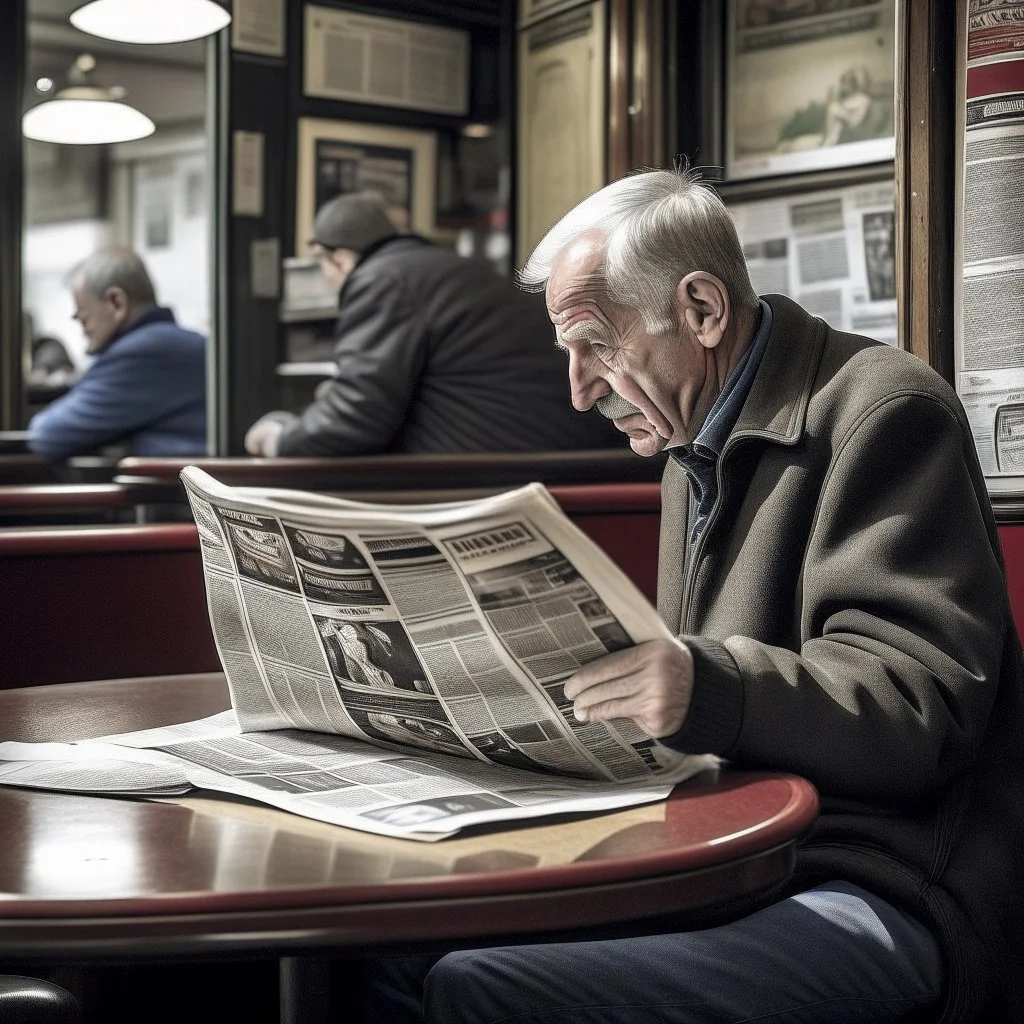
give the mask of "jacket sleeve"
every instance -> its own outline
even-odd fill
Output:
[[[69,392],[34,416],[29,424],[28,446],[32,451],[50,458],[64,458],[93,451],[102,446],[115,443],[174,411],[182,400],[174,383],[179,377],[178,359],[187,359],[187,353],[164,352],[148,344],[139,344],[126,337],[125,342],[102,355]]]
[[[319,388],[317,398],[279,438],[277,452],[278,456],[330,456],[386,450],[400,429],[426,361],[427,336],[423,310],[414,308],[414,303],[400,282],[385,274],[353,278],[345,290],[338,326],[339,339],[335,351],[337,366],[334,377]]]
[[[865,414],[836,449],[805,554],[797,605],[801,643],[796,651],[737,636],[721,641],[683,636],[693,647],[696,667],[694,699],[686,724],[667,742],[680,749],[717,752],[739,763],[751,763],[804,774],[826,794],[856,798],[913,799],[959,774],[973,758],[986,726],[998,685],[1008,613],[997,538],[983,510],[972,440],[964,422],[944,403],[924,395],[906,394],[888,399]]]

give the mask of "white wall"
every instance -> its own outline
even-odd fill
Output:
[[[208,171],[205,151],[187,151],[134,160],[132,174],[132,244],[146,263],[157,290],[158,302],[173,309],[180,324],[208,335],[210,330],[209,259],[209,226],[207,212]]]
[[[88,361],[85,352],[87,342],[78,323],[73,320],[74,303],[65,279],[72,268],[96,249],[112,242],[110,225],[104,221],[87,220],[26,227],[23,240],[23,307],[32,316],[34,336],[50,335],[62,340],[76,366],[84,367]]]

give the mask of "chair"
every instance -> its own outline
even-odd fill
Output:
[[[0,1020],[6,1024],[81,1024],[82,1018],[81,1009],[77,1000],[69,991],[55,984],[35,978],[7,975],[0,975]]]

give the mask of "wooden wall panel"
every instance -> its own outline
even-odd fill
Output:
[[[897,288],[902,346],[922,358],[953,383],[953,236],[955,189],[955,0],[900,0],[898,7],[896,97]]]

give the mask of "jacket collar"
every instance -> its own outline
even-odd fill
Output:
[[[772,311],[772,327],[758,371],[732,433],[731,439],[740,435],[761,437],[784,444],[795,444],[803,434],[813,382],[818,369],[828,329],[825,323],[811,316],[792,300],[782,295],[769,295],[762,297]]]
[[[149,324],[163,322],[176,323],[173,311],[165,307],[155,306],[146,310],[128,323],[111,338],[101,351],[105,351],[117,341],[138,329]]]
[[[428,239],[413,233],[399,233],[379,240],[366,247],[360,254],[350,273],[340,288],[338,298],[340,305],[343,301],[346,290],[356,271],[375,255],[382,250],[398,242],[414,242],[424,246],[429,246],[435,244]]]

